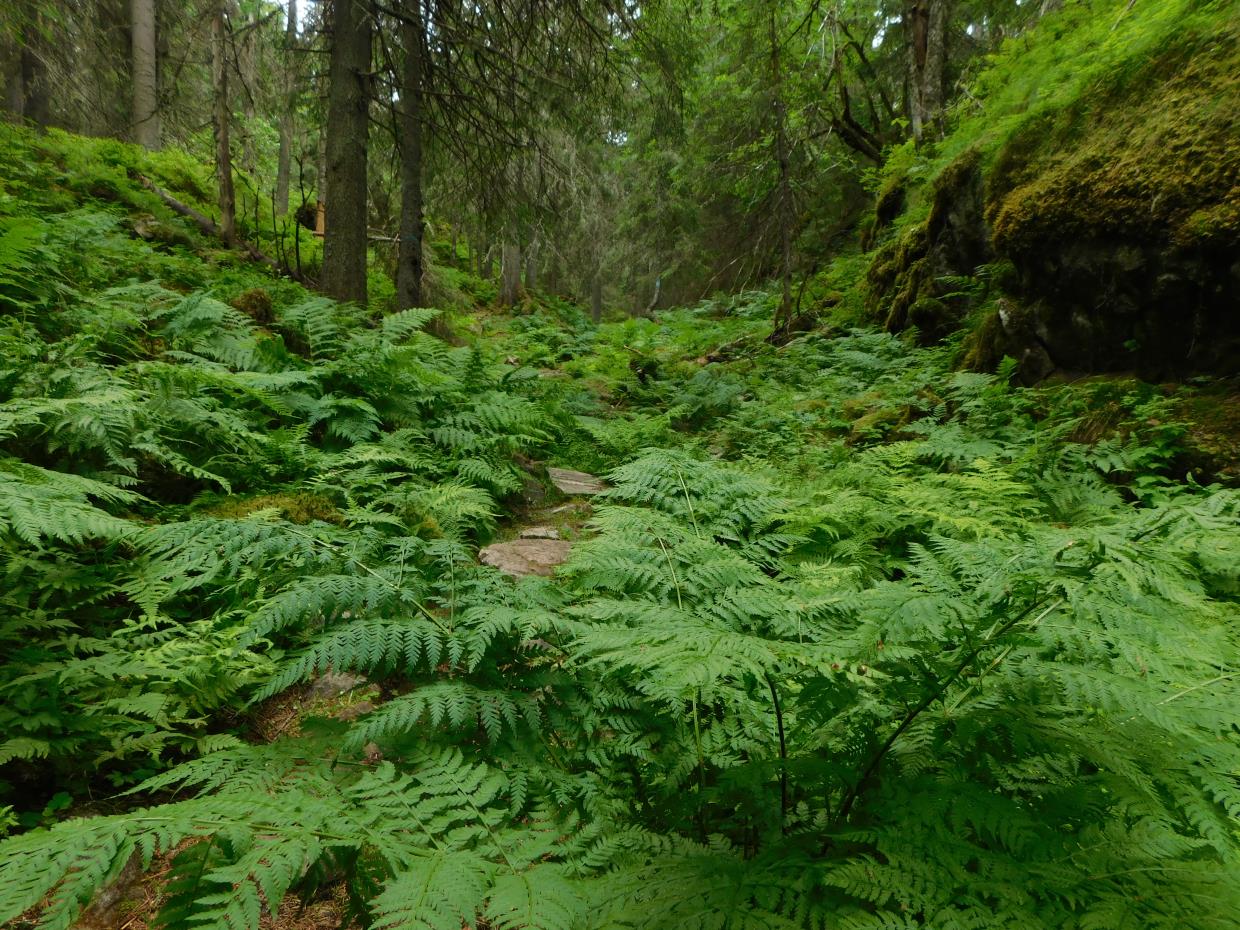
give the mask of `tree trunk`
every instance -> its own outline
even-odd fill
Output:
[[[134,140],[148,150],[157,150],[161,143],[161,130],[158,97],[156,51],[156,21],[155,0],[131,0],[132,76],[132,104],[131,117],[133,124]]]
[[[233,184],[230,139],[231,110],[228,94],[227,35],[227,5],[230,0],[218,0],[212,22],[212,53],[214,102],[213,111],[213,120],[220,215],[220,235],[228,245],[236,242],[235,195]]]
[[[421,6],[422,0],[404,0],[401,10],[404,16],[400,29],[405,58],[401,84],[399,122],[401,198],[396,294],[399,309],[422,306],[424,212],[422,143],[424,96],[424,30]]]
[[[598,324],[601,320],[603,308],[603,286],[601,270],[597,269],[592,274],[590,299],[591,303],[591,317],[594,323]]]
[[[23,119],[43,130],[50,125],[50,93],[45,58],[45,43],[42,31],[42,17],[34,3],[27,3],[28,14],[21,41],[21,84],[23,96],[22,109]]]
[[[538,281],[538,255],[540,243],[538,237],[533,237],[525,254],[525,261],[524,286],[527,293],[532,292],[536,289]]]
[[[367,171],[369,90],[372,47],[372,26],[370,12],[362,0],[333,0],[332,44],[329,67],[328,109],[326,128],[326,198],[327,212],[322,273],[322,289],[328,296],[365,305],[367,298]]]
[[[909,119],[914,139],[920,143],[928,127],[938,124],[941,118],[945,95],[947,28],[952,0],[911,0],[905,7],[903,19],[906,37],[907,54]]]
[[[3,46],[3,72],[0,76],[4,84],[4,108],[11,122],[20,124],[23,116],[25,95],[22,77],[22,53],[19,43],[6,41]]]
[[[779,226],[781,251],[781,302],[774,324],[776,328],[787,323],[792,317],[792,300],[791,293],[793,214],[790,175],[790,163],[786,125],[787,119],[786,106],[783,96],[782,69],[776,12],[777,6],[772,2],[769,17],[769,31],[773,109],[775,122],[774,147],[779,176],[778,183],[777,221]]]
[[[242,31],[240,47],[237,53],[237,66],[241,87],[241,108],[242,112],[241,131],[242,152],[241,159],[243,171],[252,178],[257,174],[257,149],[254,134],[254,126],[256,122],[255,103],[255,92],[257,85],[257,54],[258,28],[256,16],[251,15],[247,20]]]
[[[507,237],[502,246],[501,267],[500,305],[506,307],[513,307],[521,297],[521,280],[522,266],[520,246]]]
[[[294,128],[294,112],[296,100],[296,74],[294,50],[296,44],[298,23],[296,0],[288,0],[284,56],[284,104],[279,126],[280,135],[275,196],[275,211],[278,216],[284,215],[288,210],[291,162]]]

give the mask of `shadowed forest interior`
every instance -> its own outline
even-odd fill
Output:
[[[17,930],[1240,930],[1240,2],[1221,0],[4,0],[0,24],[0,926]]]

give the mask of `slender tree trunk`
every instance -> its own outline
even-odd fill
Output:
[[[161,130],[158,97],[156,52],[157,42],[155,0],[131,0],[132,76],[132,105],[131,116],[135,141],[149,150],[157,150],[161,143]]]
[[[4,85],[4,109],[10,121],[20,124],[23,116],[25,97],[22,75],[22,55],[20,45],[16,42],[5,41],[0,55],[3,65],[3,71],[0,77]]]
[[[527,293],[535,290],[538,283],[538,256],[540,245],[539,239],[536,235],[531,240],[525,255],[525,263],[524,286]]]
[[[512,307],[517,303],[521,295],[521,280],[522,266],[520,245],[507,236],[502,246],[500,300],[501,306]]]
[[[326,197],[327,211],[321,288],[328,296],[365,305],[367,298],[367,172],[369,91],[372,48],[372,27],[370,11],[363,0],[333,0],[332,46],[329,67],[328,110],[326,128]]]
[[[483,280],[490,281],[494,279],[495,245],[491,233],[489,229],[483,231],[478,250],[478,274]]]
[[[218,0],[212,22],[212,51],[214,103],[213,110],[213,125],[216,155],[216,168],[218,183],[218,200],[220,211],[220,235],[230,246],[236,242],[235,195],[233,183],[230,138],[231,109],[229,100],[227,50],[227,5],[230,0]]]
[[[275,214],[281,216],[287,212],[289,197],[291,162],[294,130],[294,112],[296,100],[296,73],[294,49],[297,41],[298,18],[296,0],[288,0],[284,56],[284,101],[279,127],[280,134],[275,197]]]
[[[591,303],[591,317],[594,323],[598,324],[601,320],[603,308],[603,284],[601,270],[596,268],[593,273],[591,279],[590,299]]]
[[[937,123],[941,118],[945,95],[947,28],[951,10],[951,0],[911,0],[905,7],[903,18],[907,45],[908,97],[909,120],[914,139],[920,143],[929,127]]]
[[[421,6],[422,0],[404,0],[402,7],[403,18],[400,31],[405,57],[401,86],[399,119],[400,153],[401,205],[396,292],[399,309],[422,306],[424,214],[422,141],[424,97],[424,46],[425,38]]]
[[[29,1],[26,5],[27,15],[21,45],[21,84],[23,96],[22,111],[24,121],[43,129],[50,125],[50,90],[45,59],[46,43],[43,34],[43,18],[35,3]]]
[[[252,178],[257,174],[257,150],[254,135],[254,126],[256,121],[254,96],[257,83],[257,53],[258,31],[256,17],[250,16],[245,23],[237,56],[241,87],[242,133],[242,170]]]
[[[778,201],[777,205],[781,250],[781,303],[775,322],[775,328],[788,323],[792,314],[792,302],[791,291],[793,216],[790,174],[790,160],[788,148],[786,104],[783,95],[783,80],[780,42],[777,19],[777,6],[772,2],[769,15],[769,31],[773,109],[775,124],[774,142],[775,156],[778,167]]]

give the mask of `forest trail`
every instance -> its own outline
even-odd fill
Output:
[[[569,469],[552,467],[547,469],[548,481],[567,501],[549,507],[543,506],[530,511],[517,511],[518,521],[514,524],[515,538],[484,546],[479,553],[480,564],[491,566],[511,576],[549,576],[569,558],[574,539],[578,537],[592,510],[588,498],[605,491],[607,484],[589,473]]]
[[[0,132],[0,927],[99,930],[821,930],[1236,928],[1240,905],[1240,317],[1235,314],[1240,158],[1234,123],[1240,35],[1234,0],[891,0],[625,4],[625,17],[592,3],[315,2],[299,26],[290,3],[134,4],[132,68],[110,3],[28,0],[0,17],[10,122]]]

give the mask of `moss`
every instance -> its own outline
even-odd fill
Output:
[[[1200,480],[1217,480],[1240,485],[1240,382],[1215,384],[1179,400],[1174,407],[1175,416],[1187,427],[1184,442],[1186,453],[1184,465],[1186,469],[1195,472]]]
[[[891,225],[904,209],[906,204],[906,177],[902,175],[889,178],[880,190],[876,198],[874,217],[874,230],[879,231]]]
[[[1240,148],[1235,143],[1234,113],[1240,94],[1240,27],[1233,21],[1208,38],[1189,36],[1165,50],[1137,75],[1123,75],[1061,110],[1029,121],[1001,150],[989,179],[990,214],[997,248],[1009,255],[1039,252],[1045,242],[1074,238],[1105,238],[1112,236],[1188,246],[1234,237],[1240,224]]]
[[[998,309],[992,309],[985,312],[964,339],[957,367],[969,371],[992,372],[1005,355],[1007,337]]]
[[[264,288],[254,288],[237,295],[231,302],[231,306],[248,316],[258,324],[264,326],[269,325],[274,321],[273,302],[269,293]]]
[[[247,498],[229,497],[207,508],[205,512],[212,516],[228,519],[239,519],[263,510],[277,509],[285,519],[296,524],[305,524],[315,521],[320,521],[339,524],[343,522],[342,514],[326,496],[310,493],[280,493]]]
[[[943,301],[933,297],[920,297],[909,306],[907,315],[909,323],[924,331],[935,330],[942,326],[951,316],[950,309]]]
[[[981,150],[973,146],[948,164],[933,181],[931,188],[931,204],[926,226],[927,231],[932,234],[943,227],[947,213],[951,210],[954,203],[964,195],[968,187],[978,181],[980,176],[981,158]]]

